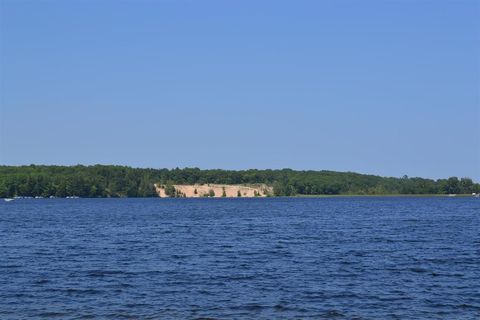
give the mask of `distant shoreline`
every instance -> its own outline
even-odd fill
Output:
[[[293,197],[305,198],[318,197],[445,197],[449,198],[462,197],[475,197],[474,195],[470,194],[457,194],[453,195],[445,194],[373,194],[369,195],[361,194],[339,194],[335,195],[302,195],[290,196]]]
[[[253,197],[249,196],[239,197],[159,197],[155,196],[145,197],[24,197],[0,198],[0,200],[4,199],[23,200],[50,200],[63,199],[67,200],[90,199],[226,199],[224,200],[241,199],[289,199],[302,198],[306,199],[311,198],[390,198],[394,197],[403,198],[427,198],[431,197],[442,198],[478,198],[478,196],[467,194],[446,195],[444,194],[400,194],[378,195],[348,194],[342,194],[338,195],[304,195],[282,196],[263,196]]]
[[[437,180],[406,176],[395,178],[347,172],[281,169],[276,170],[262,169],[234,170],[187,168],[163,169],[135,168],[123,166],[98,165],[86,166],[81,165],[73,166],[38,165],[22,166],[0,166],[0,198],[12,198],[16,196],[39,197],[48,197],[53,196],[61,198],[78,196],[83,198],[118,197],[228,197],[254,197],[287,196],[316,197],[349,196],[446,196],[450,194],[467,195],[480,193],[480,184],[467,177],[452,177]]]

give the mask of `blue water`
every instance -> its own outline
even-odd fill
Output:
[[[226,319],[328,319],[480,319],[480,199],[470,198],[270,198],[266,199],[68,199],[18,200],[0,203],[0,319],[50,318],[73,319],[187,319],[203,318]]]

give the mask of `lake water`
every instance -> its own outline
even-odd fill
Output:
[[[347,197],[339,198],[197,199],[59,199],[0,201],[0,319],[40,318],[111,319],[188,319],[203,318],[226,319],[328,319],[480,319],[480,199],[470,198]]]

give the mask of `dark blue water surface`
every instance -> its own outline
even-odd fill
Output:
[[[198,199],[68,199],[18,200],[0,203],[0,319],[34,318],[117,319],[193,319],[197,318],[246,319],[336,318],[341,319],[480,319],[480,198],[341,198]]]

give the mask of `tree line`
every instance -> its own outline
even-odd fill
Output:
[[[435,180],[415,177],[385,177],[347,172],[321,171],[298,171],[289,169],[273,170],[203,170],[196,168],[155,169],[105,165],[83,166],[55,166],[32,165],[28,166],[0,166],[0,198],[20,196],[64,197],[68,196],[91,197],[157,197],[154,183],[166,185],[181,184],[265,184],[273,186],[274,196],[313,195],[354,195],[417,194],[467,194],[480,192],[480,184],[474,182],[469,178],[461,178],[453,177]]]

